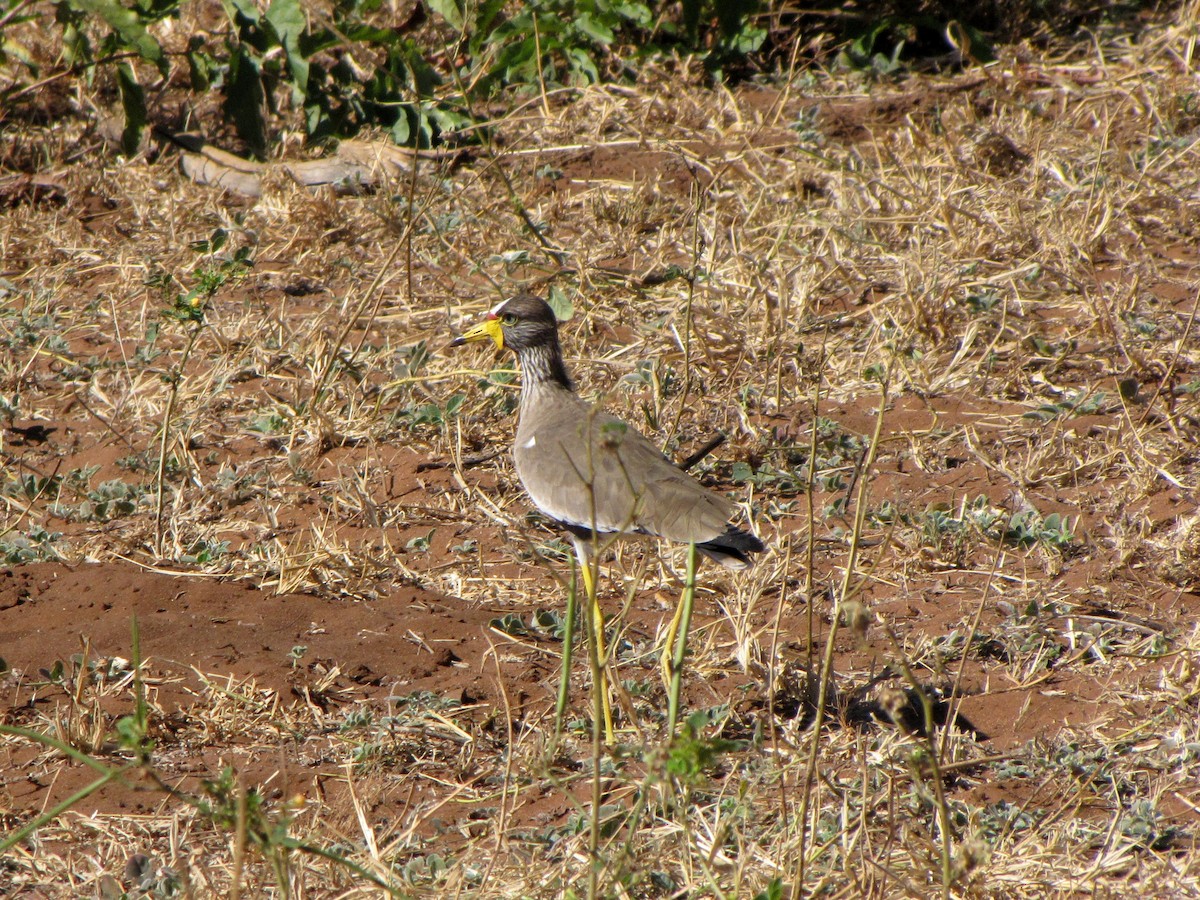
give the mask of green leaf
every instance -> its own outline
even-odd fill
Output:
[[[210,89],[213,74],[216,68],[215,62],[211,56],[203,51],[203,39],[193,38],[186,55],[189,67],[189,77],[192,90],[197,93],[202,93]]]
[[[238,46],[231,57],[228,79],[228,89],[223,108],[226,114],[232,118],[239,136],[246,141],[253,153],[260,158],[265,157],[267,146],[265,111],[265,96],[259,64],[244,44]]]
[[[566,49],[566,55],[569,61],[571,72],[577,76],[582,76],[583,83],[597,83],[601,80],[600,75],[591,54],[585,49],[581,47],[571,47]]]
[[[968,40],[959,42],[965,45],[963,48],[969,57],[979,63],[990,63],[997,59],[991,44],[982,32],[970,25],[961,21],[954,23]]]
[[[35,74],[39,71],[36,62],[25,46],[7,38],[0,38],[0,63],[6,63],[12,60],[18,61]]]
[[[581,32],[597,43],[607,46],[613,42],[615,36],[610,28],[597,20],[587,13],[582,13],[575,18],[575,27]]]
[[[72,0],[72,7],[96,15],[112,28],[124,46],[134,51],[142,58],[156,64],[162,73],[166,74],[167,62],[160,45],[146,30],[139,18],[137,13],[122,6],[114,0]]]
[[[411,83],[420,97],[432,97],[436,87],[441,83],[437,72],[426,60],[416,45],[411,41],[405,41],[402,50],[405,64],[409,71]]]
[[[137,80],[132,67],[126,62],[122,62],[117,67],[118,82],[125,118],[125,124],[121,139],[123,152],[129,157],[137,153],[147,120],[144,92]]]
[[[426,0],[426,5],[434,12],[438,14],[457,31],[461,33],[465,30],[465,20],[462,9],[456,0]]]
[[[767,37],[767,30],[759,28],[744,28],[729,36],[724,42],[728,51],[741,55],[748,55],[759,50],[765,42]]]
[[[361,23],[346,26],[343,32],[345,38],[354,43],[374,43],[387,47],[399,42],[399,36],[392,30]],[[325,35],[320,35],[318,43],[314,46],[310,45],[308,50],[328,49],[323,45],[326,41]],[[328,46],[335,46],[340,42],[330,33]]]
[[[536,76],[538,71],[537,62],[537,47],[533,37],[529,36],[505,46],[497,56],[489,77],[498,77],[501,82],[531,82]]]
[[[568,321],[574,315],[574,307],[573,303],[559,287],[555,286],[550,289],[548,296],[547,301],[554,313],[557,321],[562,322]]]
[[[307,95],[309,71],[309,63],[301,48],[301,39],[305,34],[307,23],[304,12],[297,0],[272,0],[264,18],[274,30],[285,51],[288,66],[292,76],[294,95],[298,102]]]
[[[474,21],[468,43],[468,49],[471,56],[478,57],[481,49],[485,43],[492,44],[495,33],[494,25],[497,17],[504,7],[506,0],[488,0],[477,7]]]
[[[518,614],[514,613],[509,613],[501,617],[495,618],[489,621],[489,627],[514,637],[520,637],[527,636],[529,632],[528,628]]]
[[[703,4],[702,0],[684,0],[681,4],[683,16],[683,27],[689,44],[694,47],[698,45],[699,27]]]
[[[222,0],[222,4],[230,21],[235,22],[239,14],[251,23],[257,23],[259,19],[259,14],[253,0]]]
[[[393,142],[399,146],[408,146],[411,136],[411,131],[408,116],[402,112],[391,128],[391,134]]]
[[[57,4],[55,12],[56,20],[62,29],[63,57],[68,64],[90,63],[92,59],[92,47],[85,28],[83,27],[84,15],[73,10],[65,4]]]
[[[323,131],[329,120],[326,110],[320,103],[309,103],[304,108],[306,131],[310,137],[316,136]]]

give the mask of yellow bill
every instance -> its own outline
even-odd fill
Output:
[[[492,316],[474,326],[452,341],[450,346],[459,346],[466,343],[475,342],[491,339],[495,344],[497,348],[504,349],[504,339],[500,319]]]

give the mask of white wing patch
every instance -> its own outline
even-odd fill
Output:
[[[531,436],[522,446],[523,448],[528,449],[534,448],[536,445],[536,436]]]

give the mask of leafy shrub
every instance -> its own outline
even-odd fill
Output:
[[[399,26],[385,16],[380,0],[338,0],[316,16],[299,0],[272,0],[263,12],[253,0],[222,0],[230,28],[191,37],[182,53],[168,52],[155,34],[157,23],[180,16],[180,0],[140,0],[129,8],[114,0],[51,0],[55,24],[61,31],[67,70],[93,78],[99,69],[111,69],[124,113],[123,149],[134,153],[150,119],[142,80],[149,71],[169,80],[174,59],[184,60],[192,92],[217,91],[224,116],[254,155],[266,156],[270,141],[270,116],[291,109],[302,111],[305,131],[312,141],[350,135],[367,126],[386,128],[396,143],[424,148],[475,122],[469,111],[471,103],[508,88],[586,84],[635,71],[614,49],[624,47],[632,58],[666,50],[701,54],[714,73],[724,61],[759,49],[767,32],[752,25],[758,0],[688,0],[678,5],[627,0],[537,0],[533,2],[426,0],[426,7],[438,14],[432,24],[420,27],[420,15]],[[0,94],[0,104],[34,90],[40,74],[32,47],[38,33],[28,28],[36,16],[15,9],[6,17],[0,0],[0,65],[13,61],[29,70],[34,82],[15,81]],[[435,55],[448,61],[439,72],[428,60]]]

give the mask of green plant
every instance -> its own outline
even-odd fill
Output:
[[[301,0],[273,0],[263,13],[252,0],[222,0],[230,28],[215,30],[211,36],[193,35],[183,54],[193,92],[215,91],[223,98],[222,108],[244,142],[260,158],[268,153],[270,116],[284,103],[303,111],[306,131],[312,140],[352,134],[367,124],[387,128],[398,143],[428,146],[441,131],[459,127],[468,120],[455,102],[433,97],[440,79],[413,40],[394,28],[374,23],[378,5],[370,0],[350,0],[333,5],[330,16],[310,16]],[[180,16],[180,0],[142,0],[130,7],[112,0],[55,0],[52,5],[57,26],[62,30],[66,72],[93,75],[111,69],[124,113],[123,150],[135,153],[151,116],[136,62],[152,65],[160,78],[169,78],[173,62],[154,33],[159,22]],[[17,35],[16,26],[31,22],[33,15],[21,15],[19,6],[0,21],[0,64],[10,59],[22,63],[35,81],[17,80],[0,95],[0,101],[13,101],[35,90],[40,72],[25,33]]]
[[[92,522],[106,522],[116,518],[132,515],[138,510],[140,502],[148,491],[144,485],[132,484],[116,479],[101,483],[95,488],[86,492],[85,499],[75,507],[56,503],[51,506],[51,513],[69,521]]]
[[[113,0],[58,0],[52,3],[56,23],[62,28],[64,61],[76,71],[93,71],[100,65],[115,65],[116,81],[125,118],[122,143],[125,152],[131,154],[137,150],[148,119],[144,92],[132,60],[139,59],[154,66],[160,76],[167,76],[170,66],[168,57],[150,29],[155,23],[178,15],[179,0],[142,0],[132,10]],[[92,35],[99,33],[99,42],[92,41]]]
[[[786,495],[799,493],[804,487],[803,479],[796,473],[779,469],[765,463],[756,468],[743,461],[735,461],[731,467],[730,478],[735,484],[752,484],[759,489],[769,488],[773,491]],[[828,490],[837,488],[824,487]]]
[[[16,394],[8,395],[0,394],[0,417],[11,424],[18,416],[20,408],[20,395]]]
[[[405,549],[417,552],[427,552],[430,550],[433,538],[436,533],[436,529],[431,529],[425,534],[414,537],[408,540],[405,545]]]
[[[275,409],[252,416],[246,426],[248,430],[265,435],[276,435],[287,432],[289,423],[288,418]]]
[[[281,885],[286,883],[289,857],[295,847],[289,833],[293,810],[286,806],[276,814],[272,814],[263,795],[256,788],[242,786],[231,766],[224,766],[215,778],[201,780],[201,793],[197,801],[197,809],[221,828],[243,835],[249,845],[263,853],[269,860]]]
[[[395,354],[394,371],[396,378],[405,380],[418,378],[430,359],[430,355],[426,342],[422,340],[412,345],[400,348]]]
[[[17,498],[27,501],[34,501],[45,495],[56,494],[62,482],[62,478],[56,475],[44,476],[33,473],[19,473],[12,476],[10,480],[4,485],[2,491],[5,496]]]
[[[36,307],[31,303],[21,307],[5,305],[0,307],[0,345],[12,351],[40,345],[53,352],[63,355],[70,355],[70,347],[61,333],[62,326],[61,315],[56,311],[36,312]],[[15,412],[16,402],[11,403],[5,402],[5,408]]]
[[[62,532],[50,532],[40,526],[34,526],[22,535],[0,537],[0,562],[12,566],[33,562],[60,560],[63,558],[54,545],[62,538]]]
[[[431,402],[406,406],[392,413],[391,420],[410,430],[433,427],[440,428],[453,421],[458,415],[466,399],[466,395],[462,393],[455,393],[442,404]]]
[[[1144,340],[1152,340],[1158,335],[1159,327],[1156,323],[1140,315],[1135,311],[1129,310],[1121,313],[1121,320],[1133,335]]]
[[[981,810],[977,818],[977,833],[990,843],[996,843],[1001,837],[1030,831],[1036,827],[1042,814],[1019,807],[1005,801],[1000,801]],[[1027,771],[1020,777],[1028,777]]]
[[[1023,341],[1024,346],[1034,354],[1033,363],[1038,364],[1048,360],[1056,364],[1078,350],[1078,342],[1074,339],[1067,339],[1060,341],[1052,341],[1035,334],[1029,334]]]
[[[539,88],[596,83],[609,74],[633,74],[632,57],[665,51],[701,54],[705,67],[719,79],[725,66],[761,49],[768,33],[755,20],[761,4],[755,0],[686,0],[677,7],[634,0],[541,0],[517,5],[515,9],[499,0],[473,4],[460,0],[427,0],[427,5],[439,14],[460,36],[459,47],[469,62],[461,76],[474,93],[485,95],[506,87]]]
[[[1034,678],[1052,667],[1066,652],[1055,624],[1056,609],[1052,606],[1044,608],[1033,599],[1020,608],[1007,601],[997,600],[996,607],[1006,617],[999,628],[987,639],[988,655],[1004,660],[1020,679]]]
[[[180,563],[196,565],[205,565],[218,559],[227,553],[230,545],[230,541],[211,541],[202,539],[194,541],[180,558]]]
[[[754,896],[754,900],[783,900],[784,896],[784,884],[782,878],[775,878],[770,881],[765,889]]]
[[[131,668],[134,693],[134,711],[117,721],[115,728],[118,745],[128,753],[128,761],[117,767],[105,765],[67,740],[22,727],[0,724],[0,735],[11,735],[53,749],[99,773],[98,778],[56,805],[36,816],[0,840],[0,854],[5,852],[108,784],[146,765],[153,745],[148,736],[149,707],[146,701],[141,672],[140,630],[136,618],[131,621],[132,645],[132,664],[123,662],[122,666]],[[74,703],[79,704],[86,683],[97,681],[97,666],[94,662],[88,666],[81,655],[73,661],[71,673],[67,672],[61,660],[57,660],[50,670],[40,670],[49,682],[63,686]],[[73,737],[68,727],[65,737]],[[109,672],[115,663],[115,659],[109,663]]]
[[[128,859],[123,872],[125,882],[138,892],[137,896],[152,898],[171,898],[185,895],[185,881],[174,868],[162,864],[157,860],[142,853],[135,853]],[[114,900],[130,896],[116,879],[102,875],[99,885],[101,900]]]
[[[704,732],[711,726],[720,724],[728,715],[728,707],[719,707],[692,713],[683,720],[681,729],[671,744],[665,763],[667,773],[684,784],[695,785],[699,783],[702,776],[718,763],[724,755],[739,750],[744,746],[744,742],[713,736],[705,736]]]
[[[154,741],[151,736],[151,711],[143,684],[140,629],[136,617],[131,622],[131,662],[113,659],[85,663],[81,655],[74,660],[70,674],[59,660],[47,674],[49,679],[72,691],[81,692],[86,683],[93,683],[128,673],[133,689],[134,711],[118,719],[113,727],[115,741],[127,761],[113,767],[59,738],[15,725],[0,724],[0,735],[16,737],[56,751],[98,773],[96,780],[14,830],[0,840],[1,855],[110,783],[136,774],[149,786],[190,804],[213,822],[265,856],[271,864],[280,885],[287,885],[290,855],[299,852],[333,861],[394,896],[397,892],[392,884],[369,872],[332,849],[307,844],[292,837],[288,832],[295,812],[303,803],[289,797],[277,812],[270,809],[259,790],[242,786],[231,767],[225,766],[216,778],[201,780],[202,792],[197,796],[166,786],[153,764]],[[126,874],[142,883],[145,868],[139,864],[136,872]],[[159,884],[156,889],[169,891],[169,885]]]
[[[168,462],[167,451],[179,390],[189,358],[205,326],[207,307],[212,298],[227,282],[240,276],[253,265],[252,249],[248,244],[220,257],[215,256],[227,243],[227,233],[224,229],[216,229],[207,241],[192,245],[195,249],[211,258],[192,271],[196,284],[184,293],[174,291],[171,279],[164,273],[155,274],[150,282],[170,298],[170,304],[160,312],[163,317],[180,325],[186,336],[186,342],[177,365],[164,373],[162,379],[168,386],[166,409],[159,430],[159,455],[156,475],[155,534],[154,547],[157,555],[162,556],[164,535],[165,489]]]
[[[308,16],[300,0],[275,0],[261,16],[250,0],[228,0],[230,19],[237,29],[237,41],[216,58],[197,48],[193,71],[221,73],[229,86],[225,108],[238,124],[239,133],[258,151],[265,151],[267,139],[267,112],[276,82],[289,85],[293,104],[303,108],[307,133],[314,140],[351,134],[366,125],[384,126],[398,144],[428,147],[443,130],[452,130],[466,123],[467,117],[454,102],[434,99],[441,79],[412,39],[398,30],[374,24],[370,19],[376,5],[366,0],[354,0],[336,5],[328,22]],[[357,60],[370,61],[367,70],[359,70]]]
[[[955,550],[954,557],[959,564],[963,563],[967,537],[974,534],[1026,548],[1038,545],[1061,552],[1067,550],[1075,539],[1069,518],[1056,513],[1043,516],[1031,506],[1010,515],[992,505],[985,495],[979,495],[969,502],[964,498],[956,512],[946,503],[931,503],[923,512],[915,514],[899,513],[899,521],[920,528],[922,545],[941,551],[951,547]]]
[[[1031,419],[1041,422],[1047,422],[1068,415],[1089,415],[1098,413],[1104,408],[1107,398],[1103,392],[1092,392],[1085,389],[1081,389],[1071,393],[1056,403],[1044,404],[1036,409],[1023,413],[1023,418]]]
[[[1039,543],[1056,550],[1063,550],[1070,546],[1074,538],[1069,518],[1056,513],[1043,517],[1034,508],[1030,507],[1011,515],[1001,535],[1004,540],[1023,547],[1029,547]]]
[[[518,84],[532,87],[594,83],[601,79],[597,59],[615,40],[615,30],[628,23],[643,25],[649,24],[649,10],[643,3],[613,3],[602,0],[545,0],[519,5],[511,16],[501,15],[506,5],[496,0],[478,5],[473,21],[466,18],[466,5],[449,0],[430,0],[429,4],[463,35],[467,51],[477,68],[472,74],[472,83],[484,95],[507,85]]]
[[[654,387],[659,399],[666,399],[678,392],[680,386],[677,374],[673,367],[662,364],[656,360],[639,360],[636,364],[634,371],[622,377],[621,382],[626,385]]]
[[[996,291],[988,289],[967,294],[961,302],[968,310],[977,315],[982,315],[990,312],[998,307],[1002,301],[1000,296]]]
[[[404,864],[402,871],[403,878],[407,883],[419,886],[436,884],[443,880],[450,872],[453,860],[438,853],[432,853],[425,855],[415,856]]]
[[[514,637],[526,637],[532,634],[544,635],[562,641],[566,628],[566,619],[564,614],[553,610],[537,610],[528,622],[518,613],[508,613],[489,621],[489,627]]]
[[[843,68],[865,72],[875,77],[893,77],[902,73],[907,67],[902,58],[916,50],[917,56],[957,49],[962,58],[985,62],[993,61],[995,57],[990,44],[981,31],[960,20],[943,21],[933,16],[901,14],[871,20],[859,34],[844,45],[837,55],[837,62]]]

